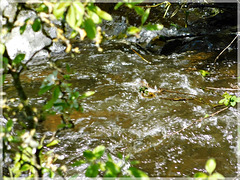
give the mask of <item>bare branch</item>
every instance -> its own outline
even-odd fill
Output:
[[[235,89],[231,88],[218,88],[210,87],[206,87],[206,89],[217,90],[230,91],[239,91],[240,89],[239,88]]]
[[[217,59],[228,49],[237,38],[238,36],[238,34],[237,34],[228,46],[222,51],[221,52],[216,58],[215,57],[214,63],[216,63]]]

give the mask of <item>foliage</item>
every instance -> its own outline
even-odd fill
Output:
[[[105,150],[105,146],[101,145],[92,150],[88,150],[84,151],[83,155],[85,159],[86,160],[81,160],[77,161],[72,164],[73,167],[82,165],[83,164],[87,163],[89,165],[88,166],[85,172],[85,176],[88,177],[98,177],[96,176],[105,177],[132,177],[144,179],[149,179],[146,173],[134,167],[125,167],[129,164],[134,165],[138,163],[138,161],[134,161],[128,162],[130,157],[131,156],[127,156],[124,158],[119,152],[118,156],[118,160],[120,160],[116,163],[110,154],[107,154],[107,160],[104,160],[103,155],[104,157]]]
[[[207,163],[206,161],[205,170],[206,170],[208,174],[201,172],[196,173],[194,174],[194,178],[196,178],[200,180],[214,180],[225,179],[224,176],[219,173],[215,172],[216,173],[213,173],[216,168],[216,163],[215,159],[211,158],[212,159],[208,159]]]
[[[132,35],[136,35],[140,33],[140,31],[144,28],[148,30],[161,30],[163,27],[163,25],[159,24],[154,24],[150,23],[146,24],[145,23],[147,20],[150,13],[151,8],[149,7],[148,6],[145,10],[143,7],[137,5],[142,2],[143,2],[143,0],[139,1],[129,1],[125,0],[122,2],[118,2],[114,9],[117,10],[120,6],[124,5],[129,8],[132,9],[134,9],[137,14],[137,15],[141,16],[141,25],[139,27],[131,26],[127,29],[128,34]]]
[[[46,148],[56,145],[59,142],[55,139],[48,142],[44,142],[45,136],[38,142],[35,138],[36,130],[34,129],[30,131],[21,130],[14,133],[13,132],[14,123],[13,120],[9,119],[5,126],[1,130],[1,137],[3,140],[3,147],[4,152],[9,151],[7,148],[9,146],[17,148],[11,148],[11,153],[14,154],[13,161],[13,166],[9,167],[10,178],[21,177],[21,175],[27,174],[28,178],[41,177],[45,174],[49,174],[49,177],[53,178],[56,172],[62,175],[66,172],[66,166],[57,167],[54,163],[58,158],[59,156]],[[7,178],[5,175],[3,179]]]
[[[92,91],[85,92],[85,93],[81,95],[76,89],[72,89],[71,87],[71,83],[66,82],[71,79],[70,78],[70,74],[66,74],[60,69],[56,67],[54,67],[58,70],[56,70],[45,78],[41,86],[39,91],[39,95],[42,95],[48,92],[48,91],[52,91],[52,97],[43,107],[46,112],[51,113],[55,113],[63,115],[61,116],[64,123],[60,126],[63,127],[70,127],[74,124],[69,120],[69,116],[74,110],[77,111],[82,111],[82,108],[80,102],[81,100],[90,96],[94,94],[94,92]],[[70,73],[70,68],[68,64],[66,70]]]
[[[203,77],[205,77],[211,74],[210,73],[210,72],[203,70],[198,71],[200,72]]]
[[[236,97],[235,95],[231,95],[226,92],[222,95],[224,98],[225,99],[221,99],[219,102],[219,104],[224,104],[226,106],[235,106],[237,102],[240,102],[240,97]]]

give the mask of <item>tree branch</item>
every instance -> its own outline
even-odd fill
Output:
[[[215,58],[214,63],[215,64],[218,58],[228,49],[237,38],[238,36],[238,34],[237,34],[228,46],[222,51],[221,51],[219,55]]]

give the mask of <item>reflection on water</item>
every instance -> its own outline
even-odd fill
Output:
[[[63,68],[67,62],[73,70],[72,83],[81,92],[89,90],[97,92],[92,96],[83,101],[84,113],[74,112],[71,117],[76,125],[74,129],[61,132],[57,137],[62,141],[55,148],[56,153],[64,155],[65,159],[59,162],[69,166],[69,176],[75,174],[83,174],[82,168],[73,168],[69,165],[74,161],[81,159],[83,151],[101,144],[105,145],[110,153],[114,155],[118,152],[125,154],[130,154],[132,159],[140,160],[138,167],[144,171],[148,172],[149,176],[191,176],[196,172],[202,170],[207,159],[212,157],[217,160],[217,171],[226,176],[234,176],[236,171],[236,145],[237,127],[236,109],[232,108],[228,110],[194,125],[174,135],[168,135],[185,127],[208,114],[218,111],[220,107],[213,108],[210,104],[217,104],[221,97],[222,92],[204,90],[205,87],[229,87],[237,82],[236,62],[230,63],[221,62],[216,68],[209,61],[214,59],[210,53],[198,53],[190,52],[168,56],[148,55],[143,56],[153,64],[147,64],[134,53],[117,50],[107,50],[101,53],[86,50],[72,58],[68,56],[62,57],[56,62]],[[153,98],[145,98],[138,92],[143,79],[153,88],[158,89],[162,88],[179,92],[193,94],[196,99],[202,98],[203,101],[190,100],[186,101],[172,101],[163,98],[190,98],[187,94],[168,93],[158,94]],[[24,83],[33,99],[32,103],[43,102],[43,99],[37,99],[37,88],[42,82],[36,78],[34,82],[29,83],[28,78]],[[59,117],[51,116],[45,126],[46,130],[54,130],[54,125],[60,122]],[[207,67],[211,70],[211,76],[203,78],[198,71],[199,65]],[[46,73],[44,67],[41,73],[33,68],[32,72],[24,75],[34,77]],[[6,86],[6,92],[14,94],[13,90]]]

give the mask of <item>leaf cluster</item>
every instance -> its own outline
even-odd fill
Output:
[[[240,97],[236,97],[235,95],[231,95],[226,92],[221,96],[225,98],[223,100],[222,98],[219,102],[219,104],[224,104],[226,106],[233,106],[233,108],[236,104],[236,103],[240,102]]]
[[[211,158],[210,160],[209,158],[205,165],[205,170],[206,170],[208,174],[201,172],[195,173],[194,178],[197,178],[199,180],[216,180],[225,179],[223,175],[217,172],[213,173],[216,168],[216,163],[215,159]]]
[[[61,167],[57,167],[54,163],[57,159],[57,155],[53,154],[53,152],[46,149],[48,147],[56,145],[59,141],[55,139],[48,142],[44,143],[45,136],[39,141],[35,139],[36,132],[35,128],[30,131],[22,130],[18,130],[17,132],[13,133],[14,124],[13,120],[9,119],[5,126],[1,130],[1,137],[3,141],[3,147],[11,146],[16,147],[11,149],[11,153],[14,154],[13,161],[13,166],[9,167],[10,178],[15,178],[20,177],[25,174],[28,174],[28,178],[40,177],[44,174],[48,174],[50,178],[54,177],[56,171],[63,173]],[[7,148],[3,148],[3,153],[9,150],[5,149]],[[8,179],[8,177],[4,177],[4,179]]]
[[[125,159],[119,152],[118,156],[118,160],[121,160],[117,163],[115,162],[110,154],[107,154],[107,160],[104,160],[103,155],[104,157],[105,151],[105,146],[101,145],[92,150],[88,150],[84,151],[83,155],[85,159],[86,160],[81,160],[77,161],[72,164],[73,167],[88,163],[88,166],[85,172],[85,176],[88,177],[98,177],[96,176],[105,177],[131,177],[149,179],[146,173],[134,167],[130,167],[126,170],[124,172],[124,168],[129,160],[130,156],[126,156]],[[130,164],[133,165],[140,163],[137,161],[131,161]]]
[[[68,24],[73,30],[72,35],[71,33],[71,38],[74,38],[78,33],[83,34],[83,30],[85,34],[86,33],[87,37],[93,40],[96,36],[97,32],[96,28],[96,24],[100,24],[102,21],[102,19],[106,20],[111,21],[112,19],[111,15],[106,12],[102,10],[97,6],[92,3],[84,3],[84,4],[79,1],[75,1],[69,2],[63,1],[57,3],[53,5],[53,15],[58,19],[65,19]],[[83,36],[82,39],[84,38]]]
[[[67,74],[70,72],[70,68],[67,64],[67,69],[68,73],[64,73],[59,69],[55,70],[52,74],[48,75],[44,80],[41,86],[39,91],[39,95],[42,95],[50,91],[52,92],[52,96],[50,100],[48,100],[46,104],[44,106],[44,110],[47,112],[52,112],[60,114],[62,114],[64,124],[68,124],[68,120],[69,116],[74,110],[79,111],[83,111],[81,104],[81,100],[88,97],[93,95],[96,92],[92,91],[88,91],[82,94],[81,94],[75,89],[71,88],[72,84],[68,82],[70,79],[70,74]]]
[[[145,23],[147,20],[149,16],[151,8],[149,7],[145,9],[144,8],[139,6],[138,4],[144,1],[136,1],[132,2],[126,1],[122,1],[124,2],[119,2],[115,7],[114,9],[117,10],[120,6],[124,5],[129,8],[132,9],[134,9],[137,14],[137,15],[141,16],[141,25],[138,27],[134,26],[130,26],[127,30],[128,34],[132,35],[139,34],[142,29],[144,28],[148,30],[161,30],[163,27],[163,25],[159,24],[154,24],[150,23],[146,24]]]

